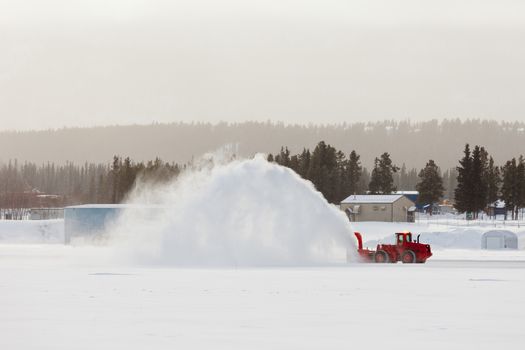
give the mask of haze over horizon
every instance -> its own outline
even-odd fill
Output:
[[[91,0],[0,0],[0,126],[0,130],[20,130],[102,125],[120,125],[201,121],[206,122],[281,121],[285,123],[336,123],[398,119],[425,120],[437,118],[472,118],[525,121],[525,69],[525,3],[520,1],[354,0],[268,0],[264,1],[158,0]]]

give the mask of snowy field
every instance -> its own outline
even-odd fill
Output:
[[[259,157],[248,161],[237,161],[193,173],[163,188],[139,188],[134,196],[135,203],[147,203],[151,197],[170,211],[161,211],[154,220],[131,211],[121,217],[104,240],[72,240],[73,245],[64,245],[64,224],[63,220],[0,222],[0,349],[127,349],[302,349],[520,349],[525,342],[525,250],[493,251],[481,250],[481,235],[494,227],[483,225],[451,225],[437,220],[415,223],[349,223],[344,213],[326,202],[310,183],[301,179],[291,170],[273,165]],[[360,231],[369,247],[392,241],[394,232],[408,230],[421,235],[421,242],[431,243],[434,254],[425,264],[367,264],[345,261],[347,251],[356,260],[354,230]],[[525,231],[519,226],[508,225],[523,245]]]
[[[501,252],[462,250],[441,250],[424,265],[408,265],[342,264],[318,267],[230,268],[203,269],[198,268],[136,267],[111,263],[105,247],[74,247],[57,244],[0,244],[0,349],[319,349],[371,347],[376,348],[478,349],[519,348],[525,340],[523,326],[525,319],[525,255],[523,251]]]

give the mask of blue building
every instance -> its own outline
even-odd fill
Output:
[[[114,225],[119,219],[124,212],[130,212],[136,217],[141,217],[147,220],[154,221],[160,215],[166,213],[167,208],[162,206],[152,205],[111,204],[89,204],[85,205],[72,206],[64,208],[65,243],[69,245],[71,238],[78,237],[86,237],[95,238],[104,236]]]
[[[124,210],[130,207],[126,205],[114,204],[89,204],[87,205],[71,206],[64,208],[65,242],[67,245],[73,237],[89,236],[93,237],[99,235],[103,235],[107,230],[118,218]]]
[[[422,205],[418,205],[418,203],[417,201],[419,196],[419,192],[417,191],[397,191],[392,194],[403,195],[409,199],[416,204],[417,208],[420,209],[422,208]]]

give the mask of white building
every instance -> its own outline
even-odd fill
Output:
[[[393,194],[391,195],[352,195],[345,199],[340,204],[340,208],[347,214],[351,221],[359,222],[360,221],[374,221],[397,222],[415,222],[415,203],[404,195],[400,194]]]
[[[483,234],[482,239],[482,249],[496,250],[503,249],[518,249],[518,236],[514,233],[509,231],[503,230],[492,230],[494,231],[489,231]]]

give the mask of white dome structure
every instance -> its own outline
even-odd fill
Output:
[[[487,232],[483,234],[481,242],[481,248],[484,249],[494,250],[505,249],[518,249],[518,238],[516,234],[510,231],[502,230],[493,230]]]

